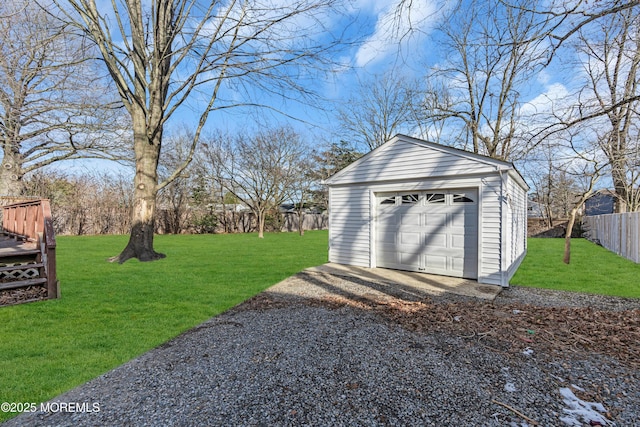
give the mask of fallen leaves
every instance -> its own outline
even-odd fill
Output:
[[[0,291],[0,306],[12,305],[22,303],[42,300],[47,298],[47,288],[43,286],[28,286],[30,287]]]
[[[376,313],[388,321],[398,324],[410,330],[422,333],[439,332],[454,334],[460,338],[477,341],[496,351],[512,354],[554,354],[570,352],[587,352],[603,354],[615,358],[625,364],[636,367],[640,366],[640,312],[638,308],[617,311],[586,307],[546,307],[518,302],[494,303],[481,300],[463,300],[440,298],[428,298],[418,301],[408,301],[389,296],[379,297],[329,294],[285,300],[262,293],[243,304],[243,309],[264,309],[285,307],[294,304],[321,306],[333,309],[347,306]]]
[[[414,331],[434,331],[454,333],[460,336],[499,342],[501,348],[507,347],[509,352],[521,352],[528,347],[534,350],[555,352],[580,351],[601,353],[615,358],[627,364],[639,366],[637,356],[640,352],[640,310],[607,311],[586,307],[575,308],[561,307],[543,307],[521,304],[500,305],[481,301],[436,303],[427,301],[417,303],[411,302],[394,301],[393,303],[382,304],[372,308],[388,320]]]

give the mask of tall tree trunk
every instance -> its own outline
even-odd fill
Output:
[[[136,158],[136,171],[134,179],[134,196],[132,214],[132,228],[128,244],[119,255],[110,259],[110,261],[122,263],[131,258],[136,258],[140,261],[151,261],[163,258],[167,255],[155,251],[153,247],[157,189],[158,180],[157,169],[161,146],[162,133],[158,132],[150,139],[146,130],[144,116],[140,117],[134,117],[133,123],[134,131],[134,146]]]
[[[566,265],[570,263],[571,249],[571,238],[572,232],[575,222],[576,214],[577,216],[578,207],[574,207],[570,212],[569,219],[567,225],[565,237],[564,255],[563,261]]]
[[[298,213],[298,225],[299,235],[302,236],[304,235],[304,212],[301,210],[299,210]]]
[[[614,172],[613,175],[614,188],[616,196],[614,204],[614,213],[623,213],[627,212],[628,208],[629,193],[627,184],[625,180],[626,177],[621,177],[619,173]]]
[[[258,216],[257,220],[258,224],[258,237],[260,238],[264,238],[264,232],[265,218],[266,212],[259,209],[256,212]]]
[[[22,164],[23,162],[22,156],[17,148],[11,144],[7,144],[4,148],[3,158],[0,164],[0,195],[5,196],[18,196],[22,195],[24,188]]]

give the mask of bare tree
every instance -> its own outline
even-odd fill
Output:
[[[426,100],[426,115],[433,121],[444,121],[450,135],[457,140],[457,145],[491,157],[506,160],[515,160],[522,158],[527,148],[521,125],[528,119],[521,116],[522,95],[535,72],[545,63],[545,51],[540,47],[541,40],[537,37],[541,24],[537,15],[528,11],[528,7],[536,2],[529,0],[518,0],[519,8],[511,8],[501,3],[473,0],[469,2],[461,2],[444,25],[440,28],[447,59],[444,64],[436,66],[427,79],[435,82],[430,85],[436,88],[426,93],[431,96]]]
[[[294,174],[293,181],[289,191],[289,197],[294,204],[294,208],[297,214],[298,224],[298,231],[300,236],[304,236],[304,227],[305,209],[310,204],[313,193],[313,189],[321,184],[314,179],[312,171],[313,169],[313,161],[310,153],[302,152],[299,158],[295,160],[293,165],[294,169]]]
[[[595,116],[591,120],[599,130],[600,148],[608,159],[611,176],[618,201],[616,210],[620,212],[636,210],[640,207],[637,202],[640,171],[638,169],[638,154],[640,147],[638,123],[640,122],[640,78],[640,15],[631,7],[616,13],[605,16],[588,27],[584,27],[578,32],[576,48],[583,53],[586,80],[585,88],[580,92],[577,116]]]
[[[581,0],[570,1],[566,0],[553,0],[548,3],[524,5],[508,0],[501,0],[512,8],[519,9],[525,9],[529,12],[533,12],[544,18],[546,30],[539,35],[549,39],[551,44],[549,63],[555,52],[566,42],[574,37],[584,29],[599,21],[621,13],[636,13],[640,5],[640,0],[601,0],[597,1]]]
[[[580,183],[581,187],[573,206],[570,210],[565,236],[565,242],[563,262],[569,265],[571,256],[571,239],[577,215],[582,208],[587,199],[591,197],[596,189],[596,185],[601,178],[607,165],[606,161],[601,161],[597,152],[597,148],[592,145],[587,144],[586,148],[578,148],[571,140],[570,147],[574,154],[573,158],[569,158],[567,162],[560,166],[565,174],[574,176],[576,181]]]
[[[96,63],[90,59],[95,53],[85,45],[83,39],[73,35],[67,26],[26,0],[0,3],[0,140],[2,160],[0,166],[0,194],[19,195],[23,193],[23,176],[58,161],[83,157],[122,158],[121,143],[126,134],[118,124],[122,119],[112,96],[98,73]]]
[[[250,208],[257,218],[259,238],[264,237],[265,218],[268,211],[277,208],[289,198],[299,176],[299,159],[304,157],[306,149],[299,135],[289,127],[263,130],[253,135],[239,135],[232,139],[218,139],[209,146],[212,159],[220,166],[218,170],[221,175],[216,178],[225,188]]]
[[[175,178],[158,192],[158,202],[160,214],[160,220],[158,226],[162,228],[162,233],[178,234],[188,229],[193,211],[192,201],[194,185],[192,175],[194,165],[190,164],[188,168],[184,169],[180,175]],[[165,138],[165,153],[159,161],[158,172],[160,179],[166,178],[183,163],[189,154],[189,148],[193,137],[187,128],[183,128]]]
[[[376,148],[399,133],[410,133],[417,125],[417,110],[420,104],[419,99],[421,92],[418,87],[418,83],[399,76],[397,72],[390,72],[381,76],[374,76],[370,79],[360,83],[358,90],[340,110],[338,116],[341,126],[341,134],[357,144],[360,149],[370,151]]]
[[[531,201],[536,204],[537,210],[540,217],[544,219],[547,228],[551,229],[554,225],[554,219],[559,217],[555,200],[555,191],[558,187],[555,179],[558,175],[558,171],[555,158],[558,147],[554,147],[549,144],[536,150],[540,158],[529,156],[520,169],[525,175],[532,188],[533,192]]]
[[[547,46],[539,52],[544,52],[545,58],[543,65],[547,66],[551,64],[559,51],[571,40],[575,39],[579,33],[595,25],[599,26],[600,21],[611,19],[612,16],[629,14],[637,16],[640,9],[640,0],[553,0],[545,2],[541,2],[526,0],[499,0],[495,2],[486,2],[491,7],[510,10],[510,14],[514,16],[531,16],[535,23],[528,33],[516,40],[520,46],[537,45],[543,41]],[[396,6],[396,19],[398,23],[411,15],[413,0],[400,0]],[[471,19],[475,19],[479,16],[486,16],[486,12],[478,8],[475,2],[458,2],[458,8],[464,7],[463,13]],[[611,108],[616,108],[630,102],[637,102],[640,98],[640,94],[633,94],[628,97],[621,97]],[[608,110],[594,112],[593,117],[609,114]],[[416,29],[409,25],[406,36]],[[579,118],[574,123],[578,122],[585,118]]]
[[[280,3],[251,0],[202,2],[198,0],[156,0],[152,4],[137,0],[113,1],[107,15],[93,0],[55,0],[64,11],[70,4],[74,11],[67,18],[95,42],[132,121],[136,171],[134,182],[135,193],[130,239],[123,251],[113,261],[123,262],[132,257],[147,261],[165,257],[153,249],[153,237],[157,192],[182,173],[192,157],[210,113],[215,110],[252,103],[251,90],[260,89],[270,93],[286,94],[288,90],[297,89],[296,99],[310,94],[301,90],[297,80],[298,76],[309,77],[318,66],[320,55],[333,46],[324,27],[324,20],[334,4],[334,0],[295,0]],[[184,163],[163,181],[159,182],[157,168],[162,152],[163,132],[168,121],[188,99],[194,100],[191,106],[200,112],[188,156]]]
[[[40,170],[26,176],[24,182],[26,191],[32,194],[36,194],[51,200],[54,227],[57,234],[71,234],[75,235],[90,234],[121,234],[126,232],[129,226],[126,219],[131,208],[132,192],[130,178],[124,176],[105,173],[88,173],[71,175],[54,169]]]

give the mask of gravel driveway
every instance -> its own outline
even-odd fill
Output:
[[[432,308],[459,302],[483,310],[517,302],[531,312],[550,306],[587,306],[595,304],[612,313],[621,311],[637,319],[640,301],[511,288],[501,293],[493,303],[457,296],[421,297],[421,301],[404,301],[396,295],[376,295],[379,284],[331,274],[304,272],[128,363],[49,402],[52,412],[24,414],[7,422],[5,426],[241,426],[306,425],[319,426],[390,425],[445,426],[605,425],[640,426],[640,384],[637,366],[603,354],[579,349],[546,353],[534,343],[523,349],[492,337],[488,342],[482,333],[447,332],[433,322],[414,329],[383,314],[375,307],[410,307],[428,300]],[[464,319],[452,319],[451,324],[463,323]],[[628,326],[637,334],[638,323]]]

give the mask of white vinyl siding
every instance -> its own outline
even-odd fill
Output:
[[[487,176],[482,179],[481,198],[482,203],[480,216],[481,238],[480,247],[481,247],[479,279],[483,283],[501,285],[501,236],[502,221],[501,216],[500,177],[497,173],[492,176]]]
[[[456,176],[462,173],[470,175],[475,174],[482,174],[496,169],[492,166],[462,157],[454,156],[450,154],[433,150],[427,150],[423,147],[409,142],[400,141],[387,147],[382,147],[372,156],[365,159],[349,173],[335,179],[331,184],[338,185],[345,183],[370,182],[413,179],[417,177],[426,178],[435,178],[445,176]]]
[[[508,181],[507,191],[508,219],[508,225],[510,228],[510,238],[508,242],[507,252],[509,256],[506,267],[507,271],[506,281],[508,281],[514,274],[526,252],[527,216],[527,203],[526,192],[510,177]]]
[[[346,187],[330,188],[329,229],[329,262],[366,267],[370,266],[369,256],[370,246],[370,219],[369,192],[365,186],[357,186],[353,187]]]

